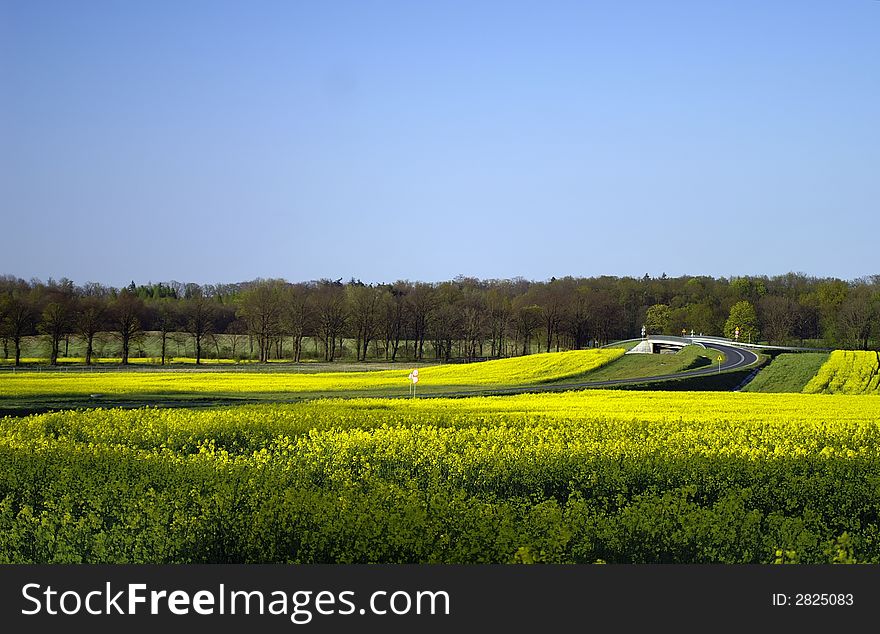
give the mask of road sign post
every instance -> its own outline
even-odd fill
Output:
[[[416,393],[416,385],[419,379],[419,374],[418,369],[413,369],[408,377],[411,383],[410,390],[411,394],[411,398],[414,398]]]
[[[718,372],[720,375],[721,369],[721,364],[723,360],[723,355],[719,355],[717,358],[718,364]]]

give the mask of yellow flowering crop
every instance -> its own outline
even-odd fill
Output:
[[[880,394],[880,353],[872,351],[860,351],[838,350],[833,352],[814,378],[806,385],[803,391],[807,393]]]
[[[409,368],[398,370],[359,372],[288,373],[280,372],[220,372],[164,371],[100,373],[78,372],[18,372],[0,377],[0,397],[106,394],[268,393],[324,392],[379,389],[396,387],[406,390]],[[420,368],[419,388],[438,386],[465,386],[528,385],[574,378],[619,358],[625,351],[616,349],[590,350],[540,354],[471,364],[450,364]]]
[[[737,393],[599,391],[453,399],[334,399],[207,409],[91,409],[0,419],[0,563],[290,562],[295,563],[505,563],[525,559],[555,563],[699,563],[772,563],[780,552],[800,563],[880,562],[880,396]]]

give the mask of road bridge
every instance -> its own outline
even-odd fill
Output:
[[[650,335],[643,339],[630,339],[609,344],[605,347],[615,347],[625,343],[638,342],[636,346],[630,349],[626,354],[675,352],[689,345],[696,345],[706,348],[712,347],[716,349],[720,346],[762,351],[791,352],[826,352],[831,349],[788,346],[780,346],[743,342],[727,338],[701,335],[680,337],[669,335]]]

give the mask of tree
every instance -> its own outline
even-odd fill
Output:
[[[202,356],[202,346],[204,341],[214,330],[213,318],[215,313],[215,304],[199,290],[189,294],[189,298],[183,301],[183,322],[185,330],[194,340],[195,348],[195,364],[199,366]]]
[[[528,304],[526,296],[522,296],[514,311],[515,319],[515,328],[517,341],[522,341],[522,354],[526,355],[530,353],[531,341],[536,331],[541,325],[543,320],[543,316],[541,307],[534,304]]]
[[[566,316],[563,327],[570,338],[574,349],[581,349],[588,346],[590,337],[589,291],[586,286],[576,286],[568,298],[568,306],[565,312]]]
[[[742,277],[731,280],[730,287],[736,299],[740,301],[748,301],[753,305],[758,302],[761,298],[767,294],[766,282],[766,278],[754,277]]]
[[[14,365],[19,367],[21,360],[21,346],[22,338],[32,333],[35,321],[34,300],[26,284],[22,283],[16,287],[4,298],[2,312],[4,316],[3,329],[5,336],[13,342],[15,352]]]
[[[838,317],[839,312],[850,291],[849,286],[841,280],[824,280],[818,284],[816,291],[822,336],[829,345],[843,344],[845,337],[839,329],[841,323]]]
[[[512,316],[512,290],[505,286],[499,288],[490,288],[487,293],[487,305],[489,324],[489,333],[491,344],[491,357],[505,357],[505,336],[509,329]]]
[[[720,318],[717,317],[713,307],[706,302],[687,305],[687,320],[689,328],[693,329],[695,333],[704,334],[714,334],[719,332],[719,326]]]
[[[436,305],[433,289],[430,284],[416,283],[407,297],[407,305],[412,330],[414,345],[414,355],[418,360],[422,360],[424,343],[426,337],[428,320]]]
[[[806,292],[799,296],[797,300],[797,310],[793,327],[793,335],[803,342],[806,339],[821,339],[821,323],[818,296],[815,292]]]
[[[317,333],[324,345],[324,355],[325,361],[333,361],[337,355],[337,340],[345,327],[347,314],[345,293],[341,281],[322,280],[316,293]]]
[[[762,330],[770,343],[785,343],[791,335],[798,316],[798,308],[795,302],[787,297],[775,295],[768,295],[760,299],[758,306],[760,313]]]
[[[196,354],[201,360],[206,336],[220,356],[240,353],[243,341],[236,318],[246,322],[251,355],[264,361],[285,357],[284,345],[292,341],[291,359],[300,361],[304,342],[313,336],[316,355],[323,340],[325,359],[338,359],[343,342],[350,338],[359,361],[373,354],[396,362],[402,344],[407,357],[424,358],[427,338],[437,360],[485,355],[498,356],[607,343],[611,339],[637,337],[643,323],[653,332],[677,333],[683,331],[732,335],[738,325],[745,340],[758,332],[773,342],[825,340],[827,346],[873,348],[880,336],[880,275],[848,281],[791,273],[773,277],[714,278],[710,277],[568,277],[535,283],[523,279],[483,280],[461,276],[436,284],[401,282],[371,286],[354,279],[291,284],[282,279],[202,286],[171,281],[110,290],[92,282],[76,289],[68,280],[28,281],[0,275],[0,340],[4,357],[11,358],[16,343],[19,363],[32,335],[42,335],[51,363],[65,355],[74,333],[80,335],[91,364],[106,330],[121,342],[122,356],[128,362],[131,347],[146,331],[155,333],[166,364],[170,345],[178,344],[177,354],[193,355],[188,342],[196,340]],[[751,305],[758,317],[749,329],[750,312],[728,320],[742,301]],[[193,313],[194,300],[208,302],[208,319]],[[538,307],[539,325],[532,327],[531,307]]]
[[[312,309],[310,295],[310,287],[305,284],[297,284],[286,287],[283,296],[283,303],[282,326],[285,331],[292,339],[292,358],[295,363],[301,362],[302,342],[312,317]]]
[[[588,299],[588,310],[591,316],[592,328],[596,342],[600,345],[606,345],[613,337],[618,336],[622,333],[623,309],[611,292],[607,290],[601,290],[590,295]]]
[[[376,287],[352,283],[347,286],[346,291],[350,321],[350,325],[355,335],[357,361],[366,360],[368,345],[378,334],[380,319],[380,311],[382,304],[382,291]]]
[[[123,289],[110,304],[109,313],[110,317],[109,323],[113,331],[119,339],[121,348],[121,365],[128,365],[131,344],[143,333],[142,322],[145,312],[144,301],[129,289]]]
[[[75,329],[86,345],[85,358],[85,364],[90,366],[94,352],[94,344],[96,336],[104,329],[107,316],[107,304],[105,298],[98,295],[88,295],[80,299],[75,320]]]
[[[50,349],[50,365],[58,365],[59,350],[62,339],[69,333],[72,327],[74,307],[72,297],[60,294],[47,303],[42,312],[39,330],[46,335]]]
[[[400,342],[406,327],[406,298],[409,291],[407,283],[399,281],[388,287],[385,297],[383,311],[383,326],[385,345],[386,359],[390,358],[392,362],[396,361]]]
[[[259,362],[268,362],[272,343],[281,335],[282,298],[282,282],[275,280],[261,280],[241,295],[238,316],[247,323],[249,333],[258,340]]]
[[[9,359],[9,338],[6,326],[6,298],[2,295],[0,295],[0,340],[2,340],[3,350],[3,359]]]
[[[246,340],[247,329],[247,325],[245,321],[241,319],[236,319],[227,326],[225,333],[231,347],[230,352],[233,359],[238,359],[237,352],[238,347]]]
[[[560,280],[553,279],[549,283],[536,286],[531,292],[534,296],[534,303],[540,307],[546,343],[546,352],[550,352],[554,337],[558,337],[559,330],[563,322],[567,299],[566,291]]]
[[[442,359],[447,361],[452,357],[453,341],[460,331],[461,314],[459,307],[448,301],[441,301],[439,307],[432,312],[428,327],[429,335],[436,359]]]
[[[460,315],[461,334],[464,345],[464,355],[470,359],[482,356],[483,341],[486,333],[486,305],[482,294],[475,290],[469,290],[458,304],[457,311]]]
[[[160,364],[165,366],[167,358],[167,348],[169,336],[178,328],[181,326],[181,319],[178,304],[167,296],[160,296],[160,298],[153,301],[149,304],[154,329],[158,332],[158,336],[160,344]],[[160,283],[159,289],[163,288]]]
[[[672,321],[672,312],[669,306],[665,304],[654,304],[647,309],[645,319],[645,327],[648,334],[671,334],[670,329]]]
[[[758,339],[758,321],[756,312],[754,306],[748,301],[744,300],[738,302],[731,308],[729,316],[724,327],[724,335],[729,338],[735,338],[737,327],[739,330],[739,340],[744,341],[748,340],[756,343]]]
[[[869,341],[874,324],[880,310],[878,299],[873,294],[868,286],[859,286],[852,289],[839,308],[837,317],[839,324],[837,330],[847,345],[865,350],[869,349]]]

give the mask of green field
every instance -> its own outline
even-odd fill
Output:
[[[759,372],[756,376],[743,390],[749,392],[775,392],[780,393],[801,392],[828,359],[830,353],[784,353],[777,356],[769,365]]]

